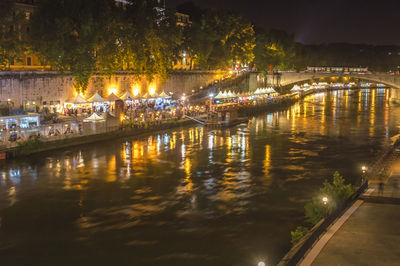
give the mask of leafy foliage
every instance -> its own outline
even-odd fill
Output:
[[[333,176],[333,180],[331,184],[325,179],[323,186],[320,190],[321,196],[314,197],[310,203],[306,204],[305,209],[306,221],[313,225],[314,225],[320,221],[324,216],[332,213],[332,211],[338,208],[342,208],[345,202],[352,196],[354,192],[354,188],[349,184],[346,185],[343,177],[336,171]],[[328,197],[328,201],[325,205],[322,200],[322,197]]]
[[[88,80],[92,73],[96,70],[97,58],[97,54],[100,54],[115,43],[115,39],[111,38],[114,24],[112,19],[115,15],[116,10],[114,1],[110,0],[99,0],[95,1],[75,0],[68,1],[58,0],[44,0],[34,15],[32,21],[31,41],[33,48],[39,55],[43,62],[49,62],[53,69],[63,71],[71,71],[75,79],[75,87],[83,91],[85,90],[88,84]]]
[[[292,231],[291,234],[291,241],[292,245],[294,245],[302,239],[309,231],[309,229],[303,226],[298,226],[295,231]]]
[[[24,40],[19,39],[19,34],[18,30],[23,22],[23,18],[22,14],[16,13],[15,4],[15,0],[2,0],[0,3],[0,24],[4,27],[1,29],[0,27],[0,70],[3,70],[9,68],[10,64],[19,60],[19,56],[24,52]]]
[[[256,40],[255,55],[255,59],[254,61],[256,66],[259,71],[266,71],[270,66],[275,70],[283,70],[292,69],[294,66],[295,52],[295,48],[296,44],[295,42],[294,35],[290,35],[283,31],[277,30],[271,30],[267,32],[260,30],[257,35]]]
[[[255,46],[255,32],[252,24],[236,13],[212,10],[203,11],[198,9],[192,11],[198,19],[193,21],[193,25],[185,30],[185,35],[183,47],[188,51],[190,56],[198,67],[202,69],[211,69],[231,67],[235,62],[239,62],[248,64],[252,62],[254,58],[253,50]]]
[[[312,198],[312,202],[306,204],[305,209],[306,222],[312,226],[316,225],[320,220],[329,215],[335,210],[339,208],[343,208],[346,201],[353,195],[355,191],[351,184],[346,185],[343,177],[336,171],[333,176],[332,184],[325,180],[323,186],[320,190],[320,195]],[[300,226],[293,232],[291,232],[292,238],[292,244],[296,243],[302,236],[306,234],[306,229]],[[327,197],[328,200],[326,204],[323,203],[322,197]]]

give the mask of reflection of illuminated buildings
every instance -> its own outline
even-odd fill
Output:
[[[265,148],[265,153],[264,168],[264,172],[267,177],[269,174],[270,167],[271,161],[271,147],[270,145],[266,145]]]

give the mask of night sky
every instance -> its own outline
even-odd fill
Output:
[[[240,13],[247,18],[256,24],[262,26],[267,29],[273,28],[282,29],[295,34],[298,42],[309,44],[313,44],[339,42],[360,43],[383,45],[400,45],[400,0],[333,0],[329,1],[323,0],[214,0],[191,0],[197,5],[203,8],[211,7],[218,8],[230,9]],[[173,8],[177,5],[188,0],[167,0],[168,6]]]

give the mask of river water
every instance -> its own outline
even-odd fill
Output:
[[[247,124],[224,130],[212,130],[199,126],[195,126],[155,133],[150,135],[81,146],[34,156],[24,161],[7,161],[0,164],[0,255],[1,265],[188,265],[255,265],[261,260],[270,265],[276,264],[290,247],[290,232],[302,223],[305,203],[317,194],[323,182],[337,170],[352,184],[358,181],[361,165],[372,161],[397,132],[400,108],[389,103],[390,89],[344,90],[312,95],[284,111],[257,116]]]

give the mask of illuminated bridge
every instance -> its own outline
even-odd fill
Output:
[[[394,91],[393,89],[392,98],[400,99],[400,90],[397,89],[400,89],[400,75],[393,75],[385,73],[357,74],[359,73],[324,73],[302,72],[298,73],[292,72],[285,72],[283,73],[267,74],[265,82],[270,85],[280,87],[291,87],[296,84],[299,84],[312,81],[321,82],[328,82],[341,80],[342,81],[351,80],[349,79],[357,80],[361,80],[370,82],[375,83],[381,83],[396,89]]]

